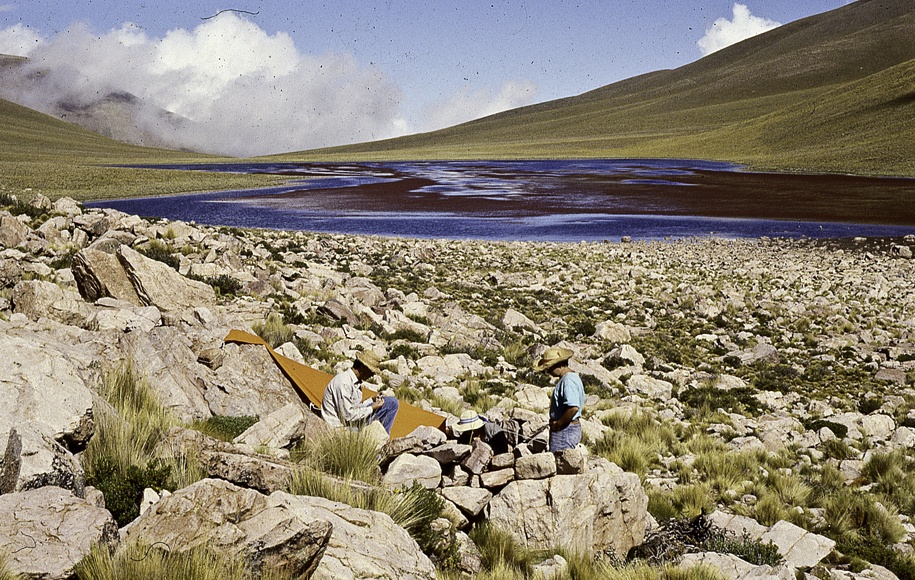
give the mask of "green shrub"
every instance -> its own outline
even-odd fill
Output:
[[[198,421],[191,427],[211,437],[228,442],[232,441],[250,427],[259,421],[259,416],[230,416],[214,415],[204,421]]]
[[[243,286],[241,282],[232,276],[224,274],[218,274],[220,275],[205,278],[204,282],[208,284],[214,288],[219,296],[231,296],[236,294],[242,290]]]
[[[751,539],[746,531],[739,539],[727,532],[715,530],[711,535],[702,545],[704,550],[736,555],[743,560],[752,564],[775,566],[779,565],[783,559],[779,553],[778,547],[771,542],[764,543]]]
[[[158,492],[167,487],[171,474],[171,468],[160,460],[154,458],[145,466],[130,465],[124,470],[109,457],[102,457],[94,464],[92,476],[87,478],[87,484],[94,486],[102,492],[105,498],[105,505],[121,528],[139,516],[139,506],[144,490],[149,487]]]
[[[392,341],[397,340],[403,340],[414,343],[427,343],[427,338],[424,334],[408,329],[400,329],[389,335],[388,339]]]
[[[879,538],[867,535],[846,535],[838,539],[836,549],[849,556],[860,558],[870,563],[885,567],[901,579],[915,578],[915,557],[898,552]]]
[[[414,360],[419,358],[419,352],[411,344],[404,342],[403,343],[399,343],[392,346],[389,352],[389,358],[395,359],[401,356],[408,360],[412,359]]]
[[[838,439],[843,439],[847,436],[848,429],[846,425],[823,419],[818,419],[806,422],[803,424],[807,430],[814,431],[818,431],[824,427],[829,428]]]
[[[867,415],[879,409],[883,403],[882,399],[875,397],[864,397],[858,401],[858,411],[863,414]]]
[[[142,254],[151,259],[164,263],[177,271],[180,266],[180,260],[165,243],[158,240],[151,240],[148,244],[138,247],[137,250]]]

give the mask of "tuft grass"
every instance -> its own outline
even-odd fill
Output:
[[[480,550],[482,556],[483,568],[488,574],[502,573],[509,577],[528,578],[532,573],[532,554],[527,550],[508,532],[492,525],[488,521],[474,527],[468,535]],[[494,579],[500,576],[490,575],[489,577]]]
[[[195,422],[192,428],[211,437],[227,442],[231,442],[250,427],[259,421],[259,416],[240,416],[236,417],[230,416],[214,415],[206,420]]]
[[[193,580],[286,580],[291,576],[283,570],[265,570],[255,573],[249,570],[242,556],[232,556],[215,552],[204,547],[189,550],[178,553],[165,550],[159,545],[146,546],[141,544],[131,543],[122,545],[113,553],[103,545],[93,545],[89,555],[76,566],[76,577],[80,580],[151,580],[170,579]]]
[[[271,347],[276,348],[285,343],[293,340],[295,336],[295,330],[284,322],[282,315],[272,311],[263,322],[253,325],[254,332],[268,343]]]
[[[7,556],[4,552],[0,552],[0,580],[24,580],[24,576],[21,575],[10,570],[7,561]]]
[[[291,453],[292,459],[315,471],[327,473],[346,480],[354,480],[374,484],[380,480],[381,474],[378,462],[378,450],[375,443],[364,430],[332,429],[316,437],[311,438],[295,447]]]

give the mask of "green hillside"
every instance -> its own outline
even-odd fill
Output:
[[[0,98],[0,192],[19,195],[39,192],[53,198],[69,196],[79,199],[109,198],[176,193],[263,185],[273,180],[263,177],[181,171],[146,170],[129,168],[107,167],[114,164],[190,163],[219,161],[223,159],[188,153],[134,146],[115,141]]]
[[[791,23],[718,52],[684,67],[637,76],[578,96],[517,109],[439,131],[383,141],[284,155],[283,159],[389,159],[593,157],[664,157],[701,158],[742,162],[761,168],[915,176],[915,156],[911,152],[915,128],[915,0],[860,0],[843,8]]]

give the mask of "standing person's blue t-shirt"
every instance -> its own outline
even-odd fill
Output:
[[[572,419],[573,421],[580,418],[585,401],[585,397],[583,384],[579,375],[574,372],[566,372],[559,380],[552,394],[549,415],[551,421],[558,420],[565,412],[570,407],[578,407],[578,410]]]

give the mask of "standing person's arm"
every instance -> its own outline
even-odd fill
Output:
[[[569,425],[573,420],[579,409],[576,405],[575,407],[567,407],[564,413],[557,419],[550,422],[550,430],[555,432],[563,429]]]

